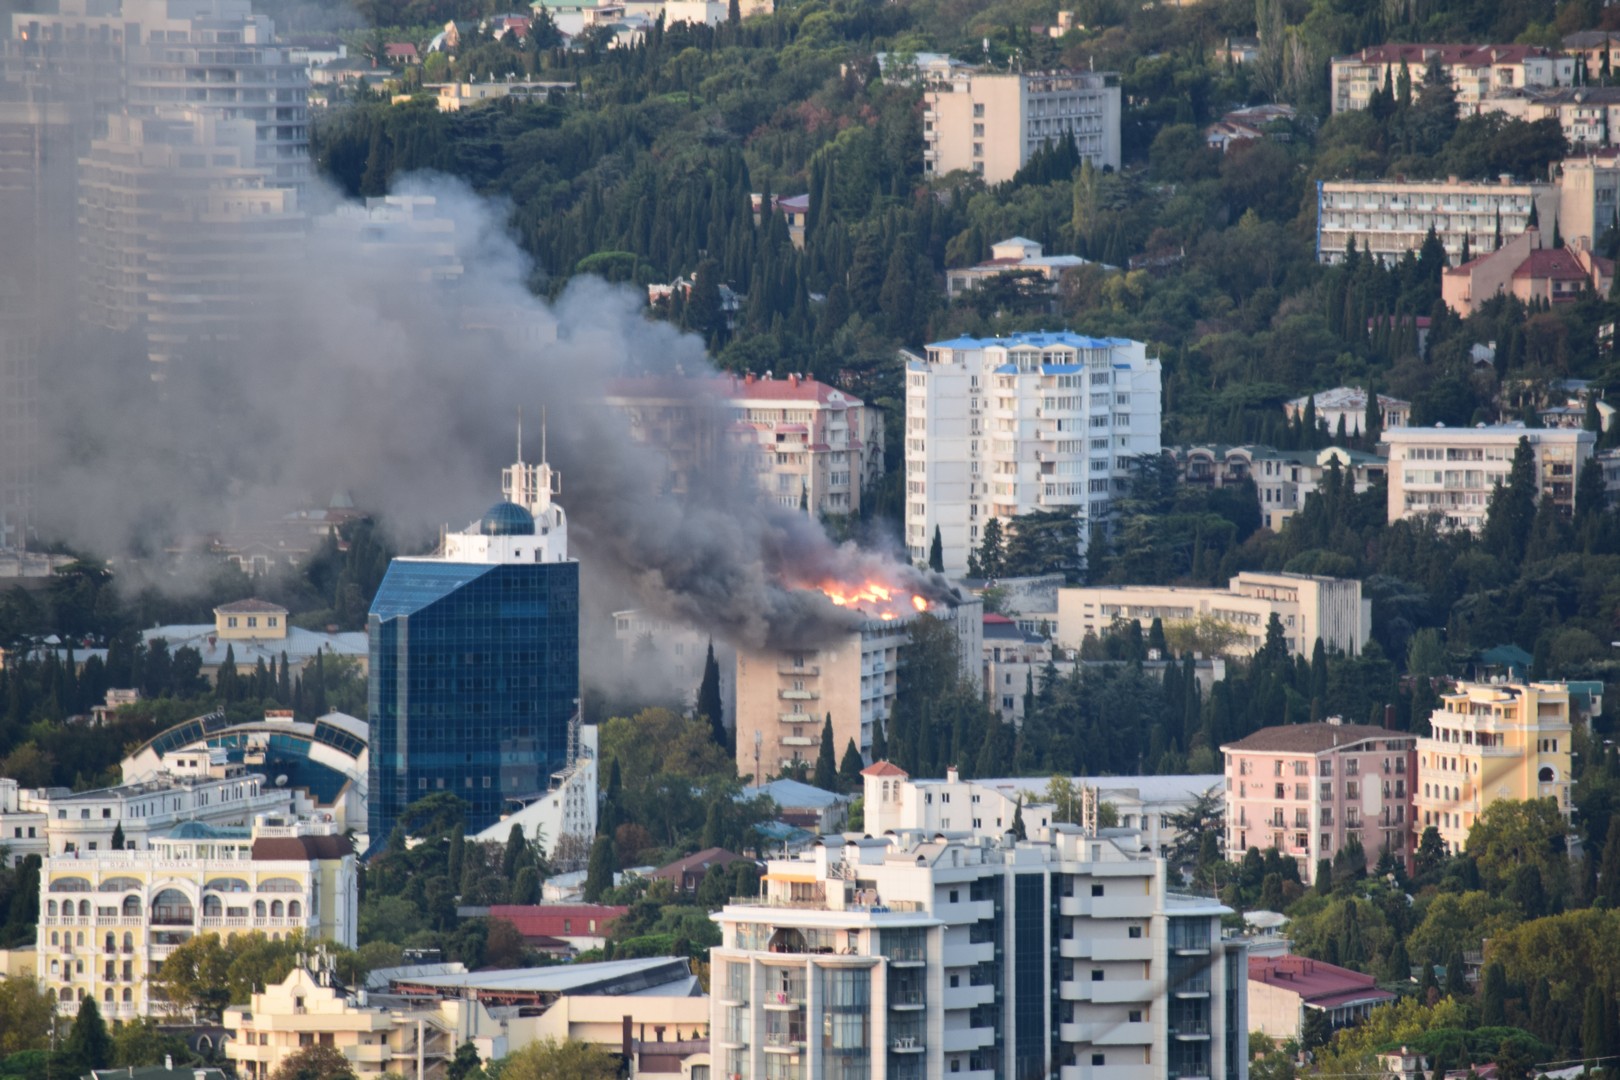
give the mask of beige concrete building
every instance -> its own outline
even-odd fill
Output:
[[[1310,657],[1319,638],[1327,648],[1357,654],[1370,636],[1371,601],[1362,597],[1360,582],[1302,574],[1243,572],[1231,580],[1226,590],[1161,586],[1103,586],[1060,589],[1055,639],[1065,648],[1077,648],[1087,636],[1102,636],[1117,622],[1137,620],[1145,630],[1156,617],[1168,628],[1206,618],[1228,625],[1238,636],[1231,649],[1234,655],[1250,655],[1263,646],[1271,615],[1279,616],[1291,655]]]
[[[1445,269],[1442,279],[1442,300],[1463,318],[1476,312],[1496,296],[1513,295],[1526,304],[1534,301],[1551,306],[1571,303],[1587,292],[1606,295],[1614,274],[1614,262],[1578,247],[1546,248],[1539,246],[1536,230],[1529,230],[1497,251],[1490,252],[1461,265]]]
[[[1333,113],[1367,108],[1374,94],[1387,83],[1396,89],[1404,73],[1411,82],[1413,96],[1420,92],[1430,62],[1437,59],[1456,89],[1459,114],[1466,117],[1480,111],[1481,102],[1494,94],[1530,87],[1573,86],[1576,72],[1575,59],[1544,47],[1527,45],[1388,44],[1368,47],[1355,54],[1333,57],[1330,63],[1330,102]]]
[[[1620,132],[1620,87],[1584,85],[1579,87],[1540,88],[1513,91],[1490,96],[1480,103],[1480,113],[1498,113],[1530,123],[1547,119],[1557,120],[1572,151],[1590,151],[1612,146]]]
[[[1396,995],[1375,985],[1375,977],[1310,958],[1290,956],[1249,956],[1247,996],[1251,1028],[1281,1042],[1300,1039],[1304,1032],[1306,1016],[1313,1010],[1324,1015],[1332,1031],[1363,1021],[1373,1009],[1396,1000]]]
[[[225,1053],[245,1080],[265,1080],[290,1056],[309,1045],[334,1046],[361,1078],[395,1074],[411,1080],[442,1080],[459,1045],[470,1041],[484,1061],[495,1060],[538,1040],[588,1042],[616,1052],[631,1043],[673,1043],[680,1048],[674,1055],[692,1061],[707,1030],[709,1005],[683,959],[658,958],[467,974],[461,964],[437,964],[373,971],[363,988],[348,988],[337,981],[329,958],[318,953],[282,981],[254,993],[248,1005],[226,1008],[222,1023],[230,1034]]]
[[[1558,683],[1463,683],[1442,696],[1442,705],[1430,715],[1431,736],[1417,740],[1414,832],[1435,826],[1450,852],[1464,850],[1469,831],[1488,806],[1499,800],[1552,799],[1566,818],[1570,816],[1571,722],[1569,686]]]
[[[1063,271],[1089,264],[1089,260],[1073,255],[1045,255],[1041,244],[1020,235],[991,244],[991,260],[968,267],[946,269],[946,293],[948,299],[958,299],[987,280],[1010,274],[1023,274],[1038,278],[1043,288],[1056,296]]]
[[[961,68],[930,72],[924,93],[923,160],[925,175],[941,176],[954,171],[966,171],[982,178],[987,185],[1010,180],[1042,145],[1072,137],[1082,158],[1099,167],[1120,168],[1121,93],[1117,74],[1085,71],[997,72]]]
[[[1447,526],[1478,531],[1483,525],[1495,484],[1506,483],[1518,441],[1526,438],[1532,447],[1540,496],[1549,497],[1565,512],[1573,512],[1576,481],[1581,467],[1594,453],[1595,433],[1576,429],[1530,429],[1517,424],[1454,428],[1399,428],[1385,432],[1383,445],[1388,449],[1388,520],[1439,514]]]
[[[1287,451],[1261,445],[1233,446],[1215,444],[1173,448],[1181,480],[1185,484],[1218,488],[1253,481],[1264,527],[1279,531],[1294,514],[1304,506],[1308,497],[1319,489],[1332,468],[1337,467],[1350,480],[1353,490],[1360,495],[1384,478],[1387,463],[1378,455],[1331,445],[1318,451],[1305,450]]]
[[[577,90],[575,83],[551,81],[502,81],[428,84],[423,88],[433,91],[440,111],[452,112],[507,98],[527,102],[532,101],[545,103],[553,93],[563,95]]]
[[[898,671],[916,612],[901,614],[900,607],[910,608],[909,598],[896,595],[896,605],[854,601],[862,618],[837,640],[819,647],[790,650],[737,650],[735,664],[735,724],[738,771],[757,784],[795,763],[813,765],[819,751],[821,730],[830,715],[836,756],[841,758],[851,739],[864,756],[870,754],[874,724],[882,721],[886,731],[898,689]],[[931,604],[929,614],[948,623],[957,633],[961,676],[975,682],[979,680],[982,649],[982,602],[971,597],[953,606],[943,601]]]
[[[1558,222],[1561,234],[1566,243],[1577,249],[1594,249],[1607,230],[1616,223],[1620,208],[1620,149],[1606,149],[1568,157],[1558,166],[1559,204]],[[1620,133],[1620,100],[1616,101],[1615,130]],[[1620,88],[1611,88],[1619,96]]]
[[[1466,236],[1471,254],[1496,250],[1498,235],[1505,241],[1529,230],[1534,207],[1540,246],[1549,246],[1560,207],[1559,187],[1546,182],[1521,182],[1506,176],[1495,182],[1463,181],[1454,177],[1444,180],[1350,180],[1317,182],[1317,258],[1320,263],[1340,264],[1352,237],[1361,254],[1371,253],[1385,263],[1397,262],[1406,252],[1418,252],[1432,227],[1453,265],[1460,261]]]

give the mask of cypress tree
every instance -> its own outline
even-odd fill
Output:
[[[106,1068],[112,1064],[113,1044],[94,997],[88,996],[81,999],[78,1012],[63,1048],[63,1055],[74,1064],[76,1074]]]
[[[862,773],[864,763],[855,741],[852,737],[848,742],[838,770],[838,782],[840,790],[847,794],[859,794],[863,786]]]
[[[834,739],[830,712],[826,717],[821,735],[820,746],[813,774],[813,785],[829,792],[836,792],[838,788],[838,772],[834,746]]]
[[[936,525],[931,543],[928,561],[929,568],[937,573],[943,573],[943,557],[942,536],[940,528]]]
[[[503,854],[502,869],[503,877],[508,882],[512,881],[521,864],[522,855],[526,846],[522,826],[514,822],[510,830]]]
[[[1504,968],[1500,963],[1492,962],[1485,968],[1481,986],[1481,1024],[1488,1027],[1504,1026],[1506,1022],[1505,1002],[1506,996],[1506,977]]]
[[[1620,909],[1620,821],[1611,820],[1602,854],[1598,879],[1598,897],[1606,908],[1613,909]]]
[[[587,903],[599,902],[604,892],[613,886],[613,875],[618,868],[613,842],[608,836],[598,836],[593,844],[589,859],[583,898]]]
[[[720,683],[720,675],[711,639],[708,645],[703,674],[698,691],[696,704],[699,717],[705,718],[710,725],[712,737],[718,746],[733,751],[729,734],[724,722]]]

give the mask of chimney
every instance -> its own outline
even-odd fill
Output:
[[[751,371],[745,375],[744,381],[746,385],[751,386],[755,383],[755,376]]]
[[[621,1052],[628,1061],[632,1051],[632,1017],[627,1014],[622,1017],[621,1038],[622,1048]]]
[[[799,384],[799,374],[789,374],[789,382],[790,386],[796,388]]]
[[[947,766],[946,775],[946,779],[948,783],[954,783],[958,782],[959,775],[957,766]]]
[[[164,1065],[165,1070],[171,1071],[173,1070],[172,1055],[165,1054]]]

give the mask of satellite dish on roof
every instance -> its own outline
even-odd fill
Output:
[[[278,788],[283,788],[287,785],[289,777],[285,774],[279,774],[276,778],[274,782]]]

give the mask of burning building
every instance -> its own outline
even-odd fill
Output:
[[[835,753],[840,759],[851,738],[869,762],[875,722],[887,724],[896,698],[898,677],[913,622],[923,613],[942,620],[956,631],[963,674],[977,681],[982,647],[982,602],[975,597],[934,598],[874,581],[859,585],[825,583],[817,586],[835,605],[860,615],[847,632],[816,647],[773,649],[737,649],[735,667],[735,720],[738,769],[758,783],[799,761],[811,766],[817,758],[823,723],[831,717]]]

